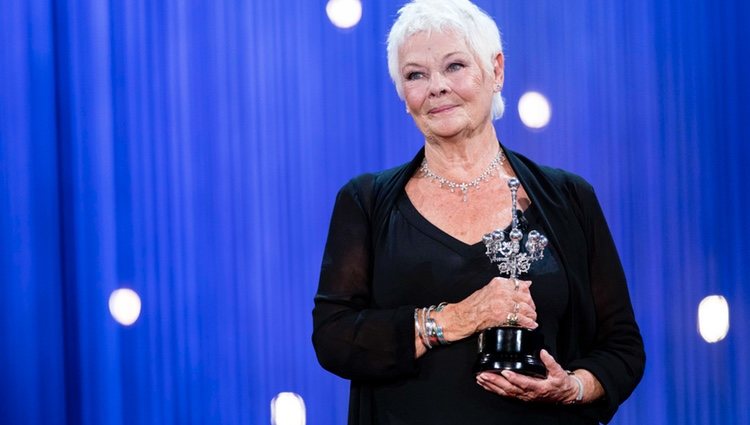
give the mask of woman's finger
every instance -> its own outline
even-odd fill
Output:
[[[567,373],[562,367],[546,349],[542,349],[540,353],[540,358],[548,371],[548,379],[553,377],[559,379],[567,377]]]
[[[537,378],[530,377],[520,374],[509,371],[503,371],[502,375],[508,383],[524,392],[535,392],[544,386],[545,380]]]
[[[480,386],[486,390],[497,394],[501,396],[508,397],[510,397],[510,395],[506,393],[503,389],[497,386],[490,382],[482,380],[478,378],[477,377],[477,382]]]
[[[507,382],[508,381],[503,377],[493,373],[482,373],[477,376],[477,382],[484,388],[503,396],[510,397],[514,397],[514,394],[520,390]]]

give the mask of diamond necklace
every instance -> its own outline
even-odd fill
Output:
[[[478,189],[481,182],[487,181],[491,176],[492,172],[503,165],[505,157],[501,148],[497,155],[482,173],[480,176],[468,182],[457,183],[442,177],[434,173],[428,166],[426,156],[423,160],[420,167],[420,172],[423,176],[439,183],[441,188],[444,187],[448,188],[453,193],[457,188],[462,192],[463,202],[467,202],[467,195],[469,188],[473,188]]]

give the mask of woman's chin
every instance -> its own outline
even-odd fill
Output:
[[[434,126],[429,129],[429,133],[436,137],[443,139],[453,138],[461,134],[465,134],[470,128],[466,125],[459,125],[455,124],[453,125],[446,125]]]

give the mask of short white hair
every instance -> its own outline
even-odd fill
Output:
[[[483,70],[490,75],[494,76],[494,60],[498,54],[503,52],[500,32],[494,20],[484,11],[468,0],[412,0],[401,8],[398,12],[398,17],[392,26],[387,39],[387,55],[389,74],[395,85],[399,98],[404,99],[403,88],[399,70],[398,53],[399,49],[408,38],[416,33],[436,31],[440,32],[451,31],[464,38],[468,46],[473,52]],[[492,106],[492,119],[498,119],[503,115],[505,107],[501,92],[496,92],[493,97]]]

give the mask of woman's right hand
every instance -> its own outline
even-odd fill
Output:
[[[517,316],[517,326],[533,329],[538,327],[536,309],[535,305],[530,293],[531,282],[519,280],[517,289],[512,279],[495,277],[486,285],[458,303],[447,305],[435,319],[442,326],[445,336],[449,341],[462,339],[485,329],[507,324],[509,318],[514,312]]]

